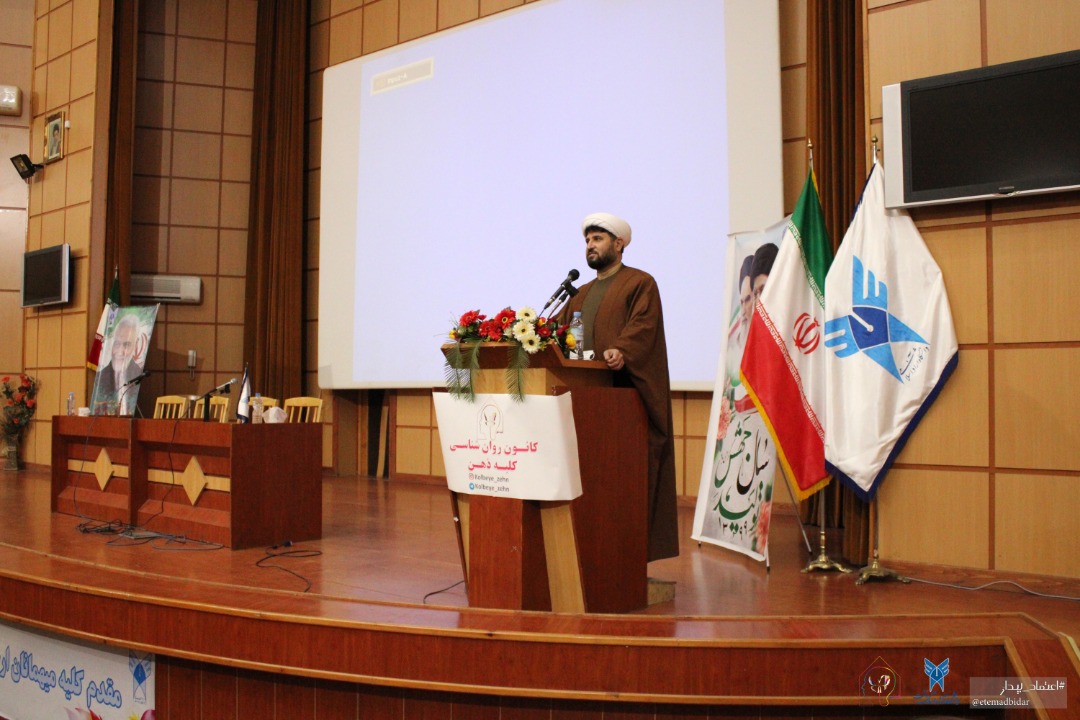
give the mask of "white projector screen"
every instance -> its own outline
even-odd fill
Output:
[[[541,308],[572,267],[581,270],[579,285],[595,276],[585,263],[581,221],[589,212],[611,212],[628,220],[633,232],[623,262],[654,274],[661,291],[673,389],[712,390],[724,328],[727,235],[768,226],[782,218],[780,79],[777,3],[754,0],[543,0],[326,69],[323,87],[319,293],[319,384],[326,389],[432,387],[444,382],[441,346],[458,315],[472,308],[493,315],[505,306]]]

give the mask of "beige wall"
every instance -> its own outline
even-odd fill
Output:
[[[29,201],[28,184],[9,166],[0,169],[0,338],[0,377],[23,371],[23,313],[20,307],[21,293],[21,257],[25,248]],[[7,159],[17,154],[30,153],[30,127],[33,114],[32,71],[33,67],[34,0],[0,0],[0,14],[5,19],[0,25],[0,84],[18,86],[22,92],[23,108],[20,116],[0,116],[0,162],[7,166]],[[40,150],[32,154],[35,160],[40,160]]]
[[[943,271],[960,343],[960,365],[884,483],[879,497],[881,554],[884,559],[1080,577],[1080,551],[1075,526],[1080,500],[1080,433],[1073,399],[1080,390],[1080,319],[1075,308],[1075,280],[1080,267],[1075,243],[1080,235],[1080,198],[1075,193],[914,209],[912,214]],[[871,131],[880,136],[881,86],[904,80],[1080,48],[1080,5],[1072,0],[1046,0],[1037,4],[1004,0],[930,0],[892,3],[872,0],[866,24]]]
[[[143,412],[151,415],[154,398],[162,394],[197,395],[231,378],[242,375],[245,283],[250,180],[251,139],[257,0],[157,0],[140,4],[134,168],[132,272],[199,276],[202,281],[202,302],[196,305],[161,304],[146,366],[155,373],[142,385],[139,401]],[[197,361],[194,375],[187,368],[187,350],[196,350]]]
[[[30,186],[26,249],[34,249],[66,242],[71,245],[74,282],[71,302],[57,309],[23,311],[23,365],[40,383],[37,413],[29,431],[24,437],[23,456],[26,462],[48,465],[51,455],[51,417],[61,412],[67,393],[74,391],[78,405],[86,404],[86,357],[88,346],[88,283],[91,254],[91,208],[95,194],[104,190],[104,182],[94,183],[93,173],[96,124],[101,96],[98,87],[98,31],[99,8],[97,0],[71,0],[63,2],[40,0],[31,4],[34,26],[30,140],[31,159],[42,161],[45,118],[63,111],[69,125],[64,138],[64,157],[35,175]],[[21,13],[27,3],[17,3]]]
[[[1070,246],[1080,229],[1080,199],[1074,195],[946,206],[912,212],[946,277],[961,347],[960,366],[880,491],[881,547],[883,559],[1080,577],[1080,554],[1072,524],[1080,503],[1080,445],[1070,398],[1077,396],[1080,361],[1080,333],[1070,280],[1080,269]],[[238,372],[243,280],[242,223],[237,199],[248,179],[238,168],[176,162],[178,147],[188,141],[214,158],[243,154],[244,123],[226,121],[229,95],[244,96],[249,86],[236,74],[252,42],[245,28],[235,37],[234,12],[245,14],[252,1],[169,0],[143,4],[164,12],[158,47],[161,76],[139,81],[162,90],[160,123],[140,114],[140,147],[156,151],[140,160],[141,198],[157,198],[158,216],[141,215],[136,268],[199,274],[215,286],[201,307],[167,310],[157,345],[168,388],[183,389],[185,371],[173,363],[199,342],[204,384]],[[76,300],[60,311],[14,313],[25,325],[22,361],[43,380],[43,408],[25,449],[27,461],[48,464],[48,420],[70,386],[84,401],[88,314],[86,273],[91,199],[101,187],[90,174],[95,97],[96,0],[40,0],[34,5],[32,147],[40,147],[42,117],[61,108],[73,119],[68,156],[35,180],[30,193],[27,248],[66,239],[76,248]],[[867,0],[866,49],[870,129],[880,136],[880,86],[902,80],[1080,47],[1080,5],[1070,0],[1024,3],[1008,0]],[[516,6],[521,0],[312,0],[310,57],[308,275],[311,298],[317,290],[322,73],[327,66]],[[792,209],[805,173],[805,0],[780,0],[785,209]],[[422,391],[401,391],[393,399],[394,451],[388,461],[395,474],[428,476],[442,473],[430,398]],[[706,393],[674,393],[680,493],[693,500],[704,451],[710,396]],[[326,466],[350,468],[365,450],[366,393],[325,393],[342,420],[328,426]],[[179,127],[177,109],[163,100],[166,86],[175,95],[212,93],[221,122],[213,127]],[[216,205],[216,216],[193,221],[175,213],[176,184],[200,188]],[[184,4],[209,11],[226,6],[224,34],[199,27],[182,31]],[[313,301],[306,322],[307,392],[315,393],[317,318]],[[202,56],[187,68],[182,45],[213,50],[213,79]],[[0,320],[9,326],[11,285],[0,272]],[[27,53],[25,40],[10,43],[0,33],[0,52]],[[0,246],[5,262],[20,251]],[[0,183],[0,207],[9,207],[4,188]],[[0,351],[0,365],[19,362]]]

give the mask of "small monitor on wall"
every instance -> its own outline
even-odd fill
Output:
[[[883,126],[887,206],[894,207],[947,203],[1080,189],[1080,50],[903,82],[883,88]]]
[[[63,244],[24,253],[22,283],[22,307],[54,305],[68,302],[70,290],[70,245]]]

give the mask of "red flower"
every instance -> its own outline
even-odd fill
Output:
[[[478,310],[471,310],[462,315],[459,321],[459,325],[467,327],[485,318],[485,316],[481,315]]]
[[[510,308],[506,308],[496,315],[495,320],[501,327],[506,328],[513,324],[516,320],[516,311]]]
[[[35,406],[36,402],[37,401],[32,398],[26,401],[26,405],[28,408],[32,408]]]
[[[2,382],[6,384],[7,383],[10,381],[10,376],[5,376],[4,378],[3,376]]]
[[[552,331],[550,327],[546,325],[541,324],[536,328],[536,332],[538,336],[542,338],[546,338],[550,337]]]

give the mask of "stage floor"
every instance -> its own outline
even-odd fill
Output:
[[[290,545],[290,538],[280,538],[277,547],[231,550],[177,538],[155,537],[153,520],[131,537],[115,534],[98,522],[50,512],[49,475],[40,469],[0,475],[0,545],[60,560],[54,567],[98,567],[136,575],[144,581],[182,579],[209,602],[226,602],[232,590],[254,589],[288,603],[298,592],[329,599],[423,604],[458,608],[467,606],[448,494],[443,487],[413,482],[389,482],[367,477],[325,478],[323,539]],[[1080,601],[1034,596],[1005,583],[974,592],[917,582],[876,581],[857,586],[853,576],[834,572],[802,573],[809,559],[795,516],[779,513],[774,516],[770,541],[771,568],[736,553],[690,540],[693,507],[680,507],[681,553],[678,558],[651,563],[650,576],[676,582],[675,600],[644,609],[641,614],[671,616],[876,616],[963,613],[1024,613],[1051,629],[1080,640]],[[1001,579],[990,572],[937,567],[894,566],[885,561],[884,566],[905,572],[918,580],[975,587]],[[1022,581],[1025,586],[1044,594],[1080,597],[1080,581],[1059,581],[1033,576]],[[807,528],[816,554],[816,528]]]

